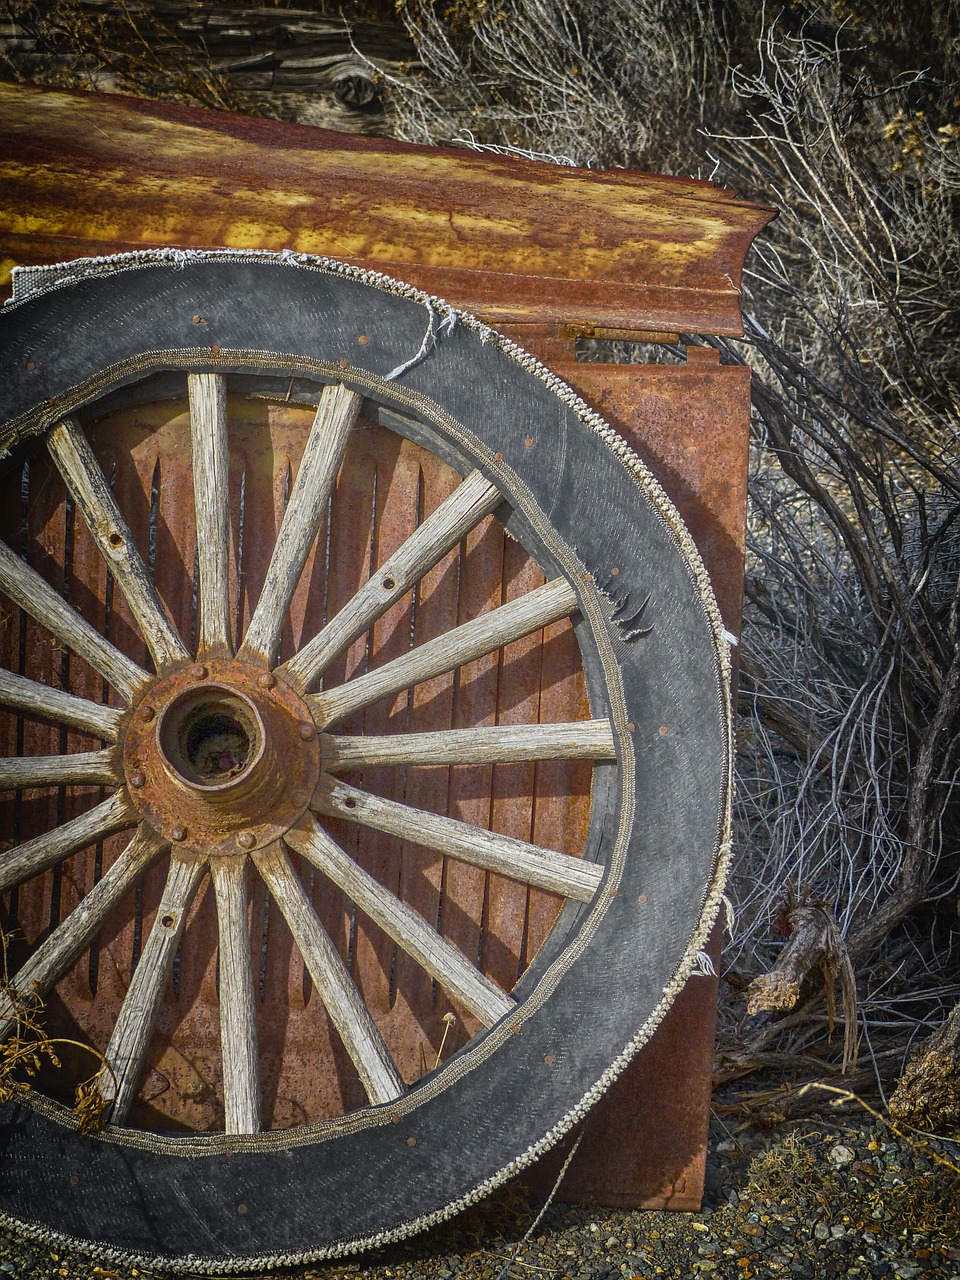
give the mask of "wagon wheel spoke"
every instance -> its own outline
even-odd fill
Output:
[[[603,874],[602,868],[595,864],[456,820],[382,798],[344,784],[332,778],[323,778],[314,794],[310,807],[327,816],[339,818],[384,832],[482,868],[578,901],[589,901],[595,893]]]
[[[69,417],[52,430],[47,440],[48,448],[100,552],[122,591],[157,669],[188,657],[187,651],[160,602],[144,563],[97,459],[78,423]]]
[[[229,1133],[255,1133],[261,1129],[261,1099],[254,992],[250,956],[250,937],[247,910],[247,865],[246,858],[212,858],[210,866],[216,901],[219,944],[219,991],[225,1115],[225,1131]]]
[[[238,655],[241,660],[271,664],[278,648],[283,621],[324,515],[328,497],[336,478],[350,434],[359,412],[363,398],[338,383],[324,389],[320,397],[315,417],[272,555],[261,594]]]
[[[461,952],[444,939],[414,911],[380,884],[345,853],[313,817],[308,815],[285,834],[286,843],[320,870],[452,996],[487,1026],[491,1026],[514,1007],[513,1000],[469,962]]]
[[[420,645],[383,666],[356,678],[337,688],[307,697],[307,702],[318,725],[325,729],[381,697],[398,692],[488,654],[503,646],[572,613],[578,606],[576,592],[565,579],[557,579],[543,586]]]
[[[108,750],[59,756],[40,756],[0,758],[0,791],[21,788],[35,788],[65,785],[115,785],[117,781],[114,752]]]
[[[82,730],[109,742],[116,741],[120,733],[121,712],[117,709],[76,696],[4,670],[0,670],[0,704],[25,714],[42,716],[62,724]]]
[[[0,543],[0,587],[17,605],[43,625],[59,640],[90,664],[128,702],[149,677],[145,671],[110,643],[72,608],[33,570],[4,544]]]
[[[136,825],[139,817],[121,790],[81,815],[33,839],[0,853],[0,894],[47,869],[64,858],[116,832]]]
[[[278,842],[268,849],[253,854],[253,859],[270,893],[279,906],[330,1018],[357,1071],[370,1102],[376,1104],[390,1101],[403,1094],[405,1086],[383,1039],[340,955],[318,917],[285,851]]]
[[[305,691],[314,686],[327,667],[400,598],[452,548],[502,501],[500,493],[480,472],[473,472],[417,529],[352,598],[348,604],[293,658],[279,670],[296,689]]]
[[[104,1102],[111,1105],[113,1123],[123,1123],[133,1101],[144,1067],[150,1039],[181,937],[189,908],[206,868],[200,859],[172,856],[167,879],[153,925],[124,998],[111,1038],[104,1056],[112,1071],[101,1070],[99,1081],[100,1094]]]
[[[12,979],[7,999],[0,998],[0,1042],[9,1035],[14,1019],[14,1002],[18,997],[43,996],[58,982],[92,941],[111,913],[166,847],[146,825],[141,825],[124,851],[74,909],[37,949]]]
[[[323,758],[325,771],[335,774],[365,767],[387,765],[465,765],[558,759],[614,759],[615,751],[612,730],[607,719],[548,724],[495,726],[382,736],[368,735],[355,737],[327,735],[323,740]]]
[[[188,374],[188,383],[193,459],[200,608],[199,647],[200,653],[222,656],[232,654],[229,618],[229,466],[227,432],[225,379],[219,374]]]

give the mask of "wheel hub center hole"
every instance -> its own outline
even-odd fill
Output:
[[[198,777],[210,780],[223,780],[235,776],[245,768],[249,758],[250,738],[239,719],[228,712],[202,710],[186,728],[184,757]]]
[[[188,692],[172,702],[162,717],[159,727],[159,745],[162,753],[181,779],[194,788],[223,788],[242,778],[262,754],[263,724],[255,707],[246,697],[223,686],[208,685]]]

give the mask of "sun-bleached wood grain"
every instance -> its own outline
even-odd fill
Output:
[[[276,654],[285,617],[311,547],[314,542],[352,430],[362,403],[362,397],[340,384],[324,387],[270,561],[262,590],[238,655],[241,660],[271,664]]]
[[[38,874],[62,859],[116,832],[135,825],[139,817],[122,790],[83,814],[35,838],[0,853],[0,894]]]
[[[308,697],[307,702],[319,727],[326,728],[374,701],[450,671],[570,614],[578,607],[574,589],[564,579],[558,579],[420,645],[381,667],[328,691]]]
[[[575,900],[587,902],[593,898],[604,870],[595,864],[456,820],[381,798],[324,776],[314,793],[310,806],[318,812],[379,830],[454,858]]]
[[[261,1129],[261,1096],[257,1031],[248,917],[247,858],[212,858],[210,868],[217,906],[219,950],[219,995],[225,1119],[225,1133],[255,1133]]]
[[[77,753],[60,756],[35,756],[0,758],[0,791],[21,788],[88,784],[115,785],[118,779],[114,753],[111,749],[97,752]]]
[[[228,454],[225,379],[219,374],[191,374],[187,375],[193,454],[193,471],[199,577],[200,616],[199,652],[216,655],[231,654],[229,611],[229,458]]]
[[[278,670],[295,689],[305,691],[312,687],[331,663],[396,601],[400,598],[453,547],[502,501],[499,491],[479,472],[475,471],[440,505],[372,576],[335,617],[287,663]]]
[[[111,1121],[122,1124],[133,1102],[145,1064],[149,1043],[180,941],[189,908],[206,868],[201,860],[173,855],[165,885],[152,927],[132,977],[104,1056],[112,1072],[102,1069],[98,1078],[99,1091],[104,1101],[112,1106]]]
[[[187,650],[172,624],[154,588],[144,563],[97,459],[78,422],[67,417],[48,434],[47,446],[97,546],[127,602],[142,637],[158,670],[188,657]]]
[[[456,948],[444,939],[414,911],[381,885],[346,854],[310,814],[284,835],[285,842],[315,865],[455,999],[487,1026],[491,1026],[514,1007],[514,1001],[484,975]]]
[[[0,704],[26,714],[40,716],[87,732],[105,741],[114,742],[119,737],[121,713],[115,708],[87,700],[4,670],[0,668]]]
[[[323,767],[329,774],[365,767],[387,765],[465,765],[553,759],[615,759],[615,745],[610,724],[606,719],[548,724],[493,726],[380,736],[344,736],[324,735],[322,741]]]
[[[374,1104],[391,1101],[405,1092],[405,1085],[381,1035],[340,955],[322,924],[288,856],[277,842],[268,849],[253,854],[253,859],[271,895],[277,903],[308,969],[318,993],[355,1067],[369,1099]]]
[[[147,673],[108,641],[64,601],[62,597],[4,544],[0,542],[0,589],[25,611],[49,630],[54,636],[98,671],[127,702],[149,678]]]
[[[42,999],[72,966],[81,953],[89,947],[95,936],[113,911],[167,846],[143,823],[124,851],[74,909],[39,946],[12,979],[8,995],[0,994],[0,1042],[9,1035],[13,1025],[14,1003],[17,998],[36,996]]]

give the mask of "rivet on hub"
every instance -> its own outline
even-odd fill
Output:
[[[188,674],[195,680],[202,680],[206,678],[207,674],[207,668],[201,664],[192,664],[188,670]]]
[[[144,703],[137,711],[137,717],[142,721],[148,723],[153,720],[156,714],[155,707]]]
[[[300,739],[304,741],[310,741],[315,737],[316,731],[314,724],[305,721],[300,723],[298,732]]]
[[[258,685],[264,689],[272,689],[276,684],[276,677],[270,672],[265,672],[258,676],[257,681]]]
[[[256,838],[253,832],[247,831],[241,831],[237,837],[237,843],[242,849],[249,850],[253,849],[256,843]]]
[[[300,809],[306,806],[309,798],[306,792],[302,791],[296,791],[291,794],[290,799],[291,804],[295,809]]]
[[[142,788],[145,784],[145,775],[141,772],[136,772],[130,775],[129,780],[130,786],[136,789]]]
[[[182,842],[186,837],[186,829],[181,825],[176,825],[170,829],[170,837],[175,842]]]

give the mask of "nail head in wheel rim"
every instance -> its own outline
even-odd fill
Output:
[[[91,532],[110,526],[98,546],[146,640],[157,677],[46,592],[14,552],[0,553],[2,590],[105,678],[122,713],[66,700],[18,672],[0,678],[3,700],[23,717],[42,713],[122,741],[122,772],[109,748],[68,772],[117,789],[64,834],[64,827],[0,854],[0,888],[25,886],[70,852],[124,828],[134,836],[84,902],[132,885],[170,845],[168,880],[130,990],[150,1002],[172,968],[197,887],[209,868],[217,903],[227,1132],[174,1135],[115,1125],[84,1138],[64,1106],[38,1095],[17,1095],[0,1109],[6,1164],[0,1176],[0,1214],[28,1234],[174,1269],[227,1273],[338,1254],[401,1237],[457,1211],[532,1161],[580,1117],[654,1029],[689,973],[717,909],[728,836],[730,748],[726,645],[702,565],[673,508],[630,450],[550,372],[480,324],[399,283],[323,260],[250,254],[158,254],[70,266],[0,314],[4,394],[0,442],[9,450],[42,436]],[[339,612],[276,666],[283,620],[363,398],[364,414],[440,457],[466,478]],[[369,1100],[336,1118],[262,1132],[252,976],[228,961],[247,928],[247,875],[252,864],[295,931]],[[84,435],[93,412],[189,383],[196,513],[199,608],[197,645],[187,645],[162,610]],[[551,886],[566,902],[546,943],[511,990],[498,985],[345,852],[330,835],[331,811],[528,887]],[[477,660],[573,614],[590,698],[590,720],[563,726],[493,727],[393,742],[337,733],[357,709]],[[387,800],[328,775],[338,760],[544,760],[566,751],[595,761],[590,831],[580,859]],[[329,948],[289,855],[294,852],[379,925],[480,1029],[438,1068],[405,1083],[335,948]],[[305,400],[319,406],[258,601],[234,656],[230,604],[228,391]],[[338,686],[322,672],[492,511],[542,566],[548,583]],[[146,1059],[128,999],[107,1052],[120,1064],[115,1115]],[[13,978],[53,983],[65,934],[54,932]],[[258,753],[273,745],[302,772],[262,795]],[[252,787],[275,842],[230,801]],[[155,792],[162,776],[198,809],[178,814]],[[36,785],[45,765],[5,761],[18,786]],[[214,815],[215,839],[190,842],[198,814]],[[210,346],[197,347],[194,314],[205,316]]]

